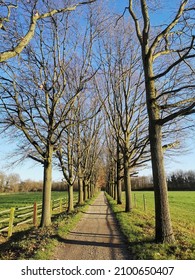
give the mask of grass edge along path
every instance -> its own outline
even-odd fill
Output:
[[[116,201],[111,197],[107,193],[106,196],[111,207],[111,208],[115,215],[121,231],[125,236],[127,240],[128,248],[133,256],[137,259],[142,260],[195,260],[195,241],[192,237],[192,235],[188,236],[185,228],[177,227],[173,220],[173,227],[176,239],[175,244],[159,244],[155,243],[154,238],[154,214],[151,215],[151,212],[140,211],[140,209],[135,209],[130,213],[126,213],[124,210],[124,200],[122,205],[117,205]]]
[[[89,206],[94,200],[97,196],[97,194],[92,198],[87,200],[84,204],[80,206],[76,206],[74,212],[70,213],[65,212],[60,214],[52,220],[52,225],[48,227],[44,228],[33,228],[15,233],[7,242],[0,244],[0,260],[52,260],[53,252],[58,243],[57,238],[59,236],[65,237],[68,233],[78,222],[81,218],[84,211],[86,211]]]

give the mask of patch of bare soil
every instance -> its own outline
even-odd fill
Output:
[[[118,229],[116,221],[110,208],[103,192],[102,191],[96,200],[95,200],[93,204],[89,206],[88,211],[84,213],[82,218],[74,229],[68,235],[65,239],[58,237],[59,244],[56,248],[54,254],[53,259],[64,260],[125,260],[130,259],[130,256],[124,238]]]

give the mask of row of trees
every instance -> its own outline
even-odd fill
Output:
[[[89,8],[87,16],[83,19],[85,23],[83,30],[79,27],[78,23],[70,13],[63,13],[74,10],[80,5],[88,4],[88,2],[79,3],[73,6],[69,2],[70,8],[60,8],[61,3],[54,4],[50,1],[33,1],[27,5],[22,1],[20,7],[10,13],[11,6],[7,4],[9,15],[9,21],[14,20],[20,11],[31,18],[31,25],[36,23],[36,34],[33,30],[34,39],[28,44],[26,39],[22,39],[26,44],[22,54],[15,60],[1,64],[1,118],[2,130],[7,132],[8,136],[14,137],[17,144],[17,151],[14,152],[17,157],[15,161],[22,161],[29,158],[43,165],[44,172],[43,181],[43,204],[41,226],[48,226],[51,222],[50,208],[53,165],[62,170],[65,180],[68,184],[69,194],[69,204],[68,211],[73,211],[73,185],[78,179],[79,187],[79,203],[83,203],[94,191],[98,171],[96,167],[99,153],[100,140],[99,129],[101,119],[98,114],[99,108],[98,102],[90,87],[90,82],[97,70],[92,68],[92,45],[97,32],[92,25],[92,16]],[[24,20],[23,28],[17,32],[24,32],[26,23]],[[45,9],[49,9],[50,13],[44,13]]]
[[[156,242],[175,242],[171,223],[167,193],[167,185],[164,167],[164,153],[171,148],[177,148],[186,129],[192,126],[193,119],[189,117],[194,111],[195,104],[194,93],[194,55],[193,13],[195,8],[193,1],[177,1],[175,13],[169,21],[153,27],[150,12],[158,12],[159,4],[155,0],[148,5],[146,0],[134,1],[129,0],[123,15],[117,16],[106,1],[89,1],[75,4],[75,1],[66,1],[67,7],[61,2],[35,0],[29,2],[17,0],[13,8],[9,3],[1,5],[5,8],[1,29],[5,33],[1,44],[9,49],[1,52],[1,99],[0,103],[1,115],[1,129],[18,144],[17,161],[29,158],[41,164],[44,170],[43,189],[43,204],[41,225],[46,226],[51,223],[50,204],[53,165],[60,168],[69,187],[69,212],[73,209],[72,199],[74,181],[78,180],[79,192],[79,203],[91,195],[97,182],[102,185],[106,176],[108,190],[121,204],[121,183],[123,179],[126,195],[125,210],[129,212],[132,208],[131,187],[131,177],[151,159],[152,164],[155,199]],[[77,10],[77,6],[83,6],[85,10]],[[21,10],[25,17],[20,20]],[[6,23],[10,29],[4,31]],[[16,55],[16,59],[6,60]],[[127,11],[130,18],[126,17]]]
[[[120,204],[121,182],[123,177],[126,194],[126,211],[131,211],[132,206],[131,197],[131,184],[130,179],[139,165],[144,163],[151,157],[155,198],[155,230],[157,242],[174,242],[174,238],[169,209],[166,175],[164,165],[164,155],[167,149],[180,146],[181,138],[181,133],[190,127],[193,128],[194,119],[189,117],[195,112],[194,83],[194,65],[193,60],[195,56],[194,49],[193,18],[192,14],[195,9],[194,3],[190,1],[178,1],[176,11],[172,19],[158,27],[152,25],[151,11],[157,12],[158,2],[148,4],[146,0],[140,1],[129,1],[129,5],[125,8],[123,16],[117,22],[122,21],[125,26],[120,33],[124,34],[115,42],[116,50],[105,44],[108,69],[104,72],[108,75],[105,85],[109,92],[108,103],[106,111],[109,118],[110,140],[110,153],[108,183],[108,190]],[[124,16],[128,11],[132,22],[129,27]],[[126,41],[126,28],[130,31],[127,36],[132,44]],[[130,32],[131,30],[136,33],[136,39]]]

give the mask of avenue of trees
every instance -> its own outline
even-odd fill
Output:
[[[33,192],[42,191],[43,181],[36,181],[31,179],[21,180],[19,174],[15,173],[7,174],[4,172],[0,171],[0,193],[17,192]],[[172,191],[195,191],[195,171],[186,171],[178,170],[167,175],[167,179],[168,189]],[[131,179],[132,191],[149,190],[153,190],[153,184],[151,176],[139,176],[137,177],[132,177]],[[68,182],[60,181],[52,181],[52,191],[63,191],[68,190],[69,186]],[[105,180],[104,182],[105,172],[103,168],[98,173],[98,183],[100,187],[104,188]],[[74,191],[80,191],[80,185],[77,179],[74,183]],[[121,187],[125,192],[125,188],[123,180],[121,180]],[[78,202],[81,204],[82,195],[80,195]],[[82,179],[81,182],[82,185]],[[88,189],[87,192],[88,195]]]
[[[191,132],[194,126],[195,100],[194,94],[195,84],[194,58],[195,54],[194,14],[195,8],[194,1],[177,0],[172,13],[166,18],[160,18],[160,22],[152,23],[166,5],[166,1],[129,0],[128,5],[120,15],[109,6],[109,1],[58,1],[46,0],[22,1],[16,0],[11,2],[1,0],[0,31],[1,40],[0,63],[0,130],[17,144],[13,161],[18,162],[30,159],[43,166],[43,203],[41,227],[51,224],[50,207],[53,167],[61,170],[69,192],[69,211],[73,211],[73,185],[78,184],[80,204],[94,193],[97,187],[105,187],[118,203],[122,203],[121,194],[123,185],[126,194],[125,211],[129,213],[133,209],[131,190],[138,172],[151,160],[153,175],[152,179],[155,196],[155,234],[157,242],[174,242],[175,238],[172,228],[167,191],[167,185],[180,184],[176,175],[165,177],[164,156],[182,147],[187,132]],[[185,179],[187,185],[193,176],[193,172]]]

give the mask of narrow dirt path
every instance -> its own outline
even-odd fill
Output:
[[[113,215],[103,192],[101,192],[92,205],[90,205],[87,212],[83,214],[82,218],[79,222],[74,230],[69,233],[66,239],[61,238],[60,240],[59,246],[56,247],[54,255],[54,259],[63,260],[125,260],[129,259],[129,255],[125,244],[124,239],[119,231],[118,231],[115,219]]]

